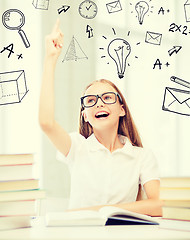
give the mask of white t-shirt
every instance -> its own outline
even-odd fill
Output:
[[[87,138],[87,139],[78,133],[71,133],[71,148],[69,153],[66,157],[58,151],[57,154],[57,159],[66,163],[67,163],[71,174],[71,187],[69,208],[78,208],[96,205],[113,204],[132,202],[136,201],[138,191],[139,183],[143,185],[147,182],[154,179],[159,179],[159,173],[156,160],[152,152],[144,148],[133,146],[130,142],[127,137],[119,135],[120,141],[125,145],[121,148],[116,150],[112,153],[97,140],[94,134]]]

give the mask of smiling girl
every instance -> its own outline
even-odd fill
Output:
[[[138,132],[133,121],[124,97],[117,87],[110,81],[103,79],[93,82],[86,88],[81,100],[80,122],[79,133],[74,133],[68,134],[56,121],[54,117],[54,74],[57,60],[61,52],[63,44],[63,35],[59,27],[59,20],[57,20],[52,33],[46,37],[46,51],[40,100],[39,115],[39,121],[42,128],[58,150],[57,157],[60,161],[67,163],[69,167],[71,175],[71,188],[69,209],[90,209],[97,210],[103,206],[107,205],[120,207],[132,211],[153,216],[162,216],[162,203],[159,199],[159,190],[160,184],[157,164],[154,156],[150,150],[143,148]],[[143,187],[147,197],[145,200],[141,199],[141,191],[139,185]]]

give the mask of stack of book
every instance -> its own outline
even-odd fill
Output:
[[[163,212],[163,218],[173,219],[182,220],[186,220],[190,221],[190,178],[188,177],[174,178],[176,177],[169,177],[167,178],[163,178],[161,179],[160,198],[164,201]]]
[[[7,154],[5,155],[0,155],[0,230],[11,229],[31,226],[31,219],[38,214],[38,208],[40,203],[40,199],[45,198],[45,191],[39,188],[39,179],[34,178],[35,174],[35,169],[34,154]]]

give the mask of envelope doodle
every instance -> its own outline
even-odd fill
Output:
[[[166,86],[165,90],[163,103],[162,110],[171,112],[183,115],[190,116],[190,91],[175,88],[167,87]],[[178,78],[176,79],[182,81],[181,83],[177,81],[172,80],[172,77],[171,80],[184,86],[183,81],[184,80],[182,80]],[[185,80],[184,82],[190,84],[190,83],[187,82]],[[188,86],[186,83],[186,87],[188,87]]]
[[[108,13],[112,13],[117,12],[122,10],[121,4],[120,1],[113,1],[115,2],[111,2],[107,4],[106,5],[108,12]]]
[[[162,38],[162,34],[158,33],[154,33],[154,32],[147,31],[145,39],[145,42],[156,45],[160,45],[161,43]]]

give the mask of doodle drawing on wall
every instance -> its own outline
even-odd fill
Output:
[[[62,62],[67,61],[75,60],[76,62],[79,59],[88,59],[88,58],[82,49],[78,42],[75,38],[74,36],[73,36],[68,48],[65,55],[64,60],[63,58]]]
[[[187,0],[185,4],[184,5],[185,14],[186,22],[190,22],[190,0]]]
[[[66,12],[69,10],[70,6],[66,5],[64,5],[57,10],[59,15],[60,14],[63,12],[65,13]]]
[[[91,28],[88,24],[86,27],[86,33],[88,34],[88,38],[92,38],[93,36],[93,31],[92,26]]]
[[[182,48],[182,46],[173,46],[173,48],[169,49],[168,52],[169,56],[172,56],[175,52],[175,54],[179,54],[178,53]]]
[[[131,52],[131,47],[129,43],[125,40],[120,38],[116,38],[109,43],[108,48],[108,52],[109,56],[113,59],[116,65],[117,69],[118,76],[119,78],[123,78],[124,76],[124,71],[125,73],[127,59]]]
[[[144,19],[145,15],[147,14],[149,10],[149,6],[147,2],[143,1],[139,1],[135,6],[135,9],[137,13],[139,24],[141,24],[142,26]]]
[[[106,4],[107,9],[109,14],[117,12],[122,10],[122,8],[121,4],[119,0],[112,2]]]
[[[163,34],[148,31],[146,33],[145,42],[148,43],[156,45],[161,45],[162,35]]]
[[[30,44],[26,36],[25,32],[21,29],[25,23],[25,17],[24,15],[20,10],[16,9],[9,9],[3,13],[2,18],[2,22],[5,27],[10,30],[18,30],[18,32],[26,48],[30,47]]]
[[[89,19],[93,19],[97,14],[98,9],[96,4],[92,1],[90,0],[86,0],[82,2],[79,6],[79,14],[84,18]]]
[[[37,9],[48,10],[49,4],[49,0],[33,0],[32,5],[33,3],[33,6]]]
[[[190,116],[190,91],[185,90],[176,88],[166,87],[165,90],[163,103],[162,110],[172,112],[172,113],[176,113],[182,115]],[[173,76],[169,79],[172,81],[176,83],[186,87],[190,89],[190,83],[177,77]]]
[[[24,70],[17,70],[19,71],[6,72],[0,73],[0,105],[4,105],[16,103],[20,103],[27,93],[28,91],[26,83],[25,73]]]

